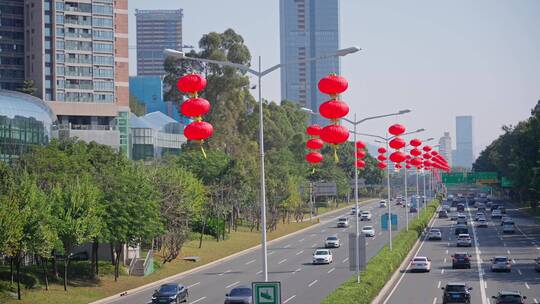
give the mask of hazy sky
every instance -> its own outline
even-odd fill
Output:
[[[364,51],[342,58],[342,73],[349,81],[349,90],[342,97],[351,106],[351,114],[357,112],[358,118],[409,108],[414,111],[399,118],[368,122],[360,128],[362,132],[383,134],[390,123],[401,122],[411,129],[423,128],[427,130],[421,137],[441,137],[444,131],[450,131],[455,144],[455,115],[474,115],[474,149],[475,155],[500,134],[502,124],[513,124],[529,116],[530,110],[540,98],[540,1],[534,0],[410,0],[392,1],[340,0],[341,47],[358,46]],[[183,32],[184,44],[196,45],[202,34],[212,31],[221,32],[230,27],[243,36],[254,58],[262,56],[263,68],[279,62],[279,0],[199,0],[195,1],[169,0],[130,0],[130,45],[135,45],[135,9],[184,9]],[[280,77],[277,71],[263,79],[263,94],[266,99],[280,101]],[[130,51],[130,73],[135,75],[136,65],[135,50]]]

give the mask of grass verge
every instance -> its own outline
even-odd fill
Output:
[[[361,284],[357,283],[356,275],[353,276],[321,302],[321,304],[369,304],[378,294],[399,266],[410,251],[424,229],[428,224],[439,204],[439,200],[434,200],[428,206],[420,212],[419,216],[409,223],[409,231],[402,230],[393,239],[393,250],[390,251],[388,245],[384,246],[375,256],[370,259],[365,269],[361,274]]]

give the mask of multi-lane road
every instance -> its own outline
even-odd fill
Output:
[[[512,234],[503,234],[499,219],[493,220],[488,216],[489,224],[488,228],[477,228],[473,220],[469,220],[469,232],[473,238],[473,246],[469,248],[456,248],[456,237],[453,230],[454,221],[447,219],[436,219],[431,227],[441,229],[443,236],[442,241],[432,241],[424,240],[416,255],[429,257],[432,261],[432,270],[428,273],[412,273],[405,271],[400,278],[385,300],[383,304],[406,303],[442,303],[442,286],[449,282],[464,282],[473,287],[471,294],[471,303],[491,304],[495,302],[491,297],[496,295],[500,289],[519,291],[527,297],[526,303],[540,303],[540,273],[534,271],[534,259],[540,256],[540,227],[533,220],[506,203],[508,210],[508,215],[515,220],[516,232]],[[511,257],[512,261],[512,271],[508,273],[495,273],[490,271],[490,259],[499,255]],[[452,262],[451,253],[467,251],[472,255],[471,269],[452,269]],[[473,217],[476,211],[473,207],[464,212],[468,217]]]
[[[272,243],[268,248],[268,259],[269,281],[281,281],[282,291],[282,303],[318,303],[355,273],[349,270],[348,251],[348,234],[355,231],[354,218],[348,209],[336,214],[321,216],[321,223],[299,233]],[[175,281],[189,287],[189,303],[223,303],[225,294],[235,286],[250,285],[252,281],[261,281],[260,250],[255,250],[182,277]],[[375,237],[367,238],[367,258],[373,257],[388,241],[387,232],[380,232],[380,215],[388,210],[379,206],[379,200],[371,200],[361,205],[361,211],[370,210],[373,215],[371,222],[361,222],[360,228],[364,225],[374,225],[376,232]],[[340,238],[343,245],[339,248],[333,250],[333,263],[328,265],[311,265],[312,255],[315,249],[323,247],[325,238],[335,234]],[[151,287],[113,299],[107,302],[116,304],[123,303],[138,304],[149,303],[154,287]],[[398,223],[399,229],[403,229],[405,224],[405,208],[399,207],[394,207],[393,212],[398,213]],[[351,225],[347,228],[336,228],[337,218],[348,215]]]

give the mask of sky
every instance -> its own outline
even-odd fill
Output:
[[[401,109],[412,109],[411,113],[391,119],[374,120],[358,126],[361,132],[383,135],[391,123],[402,123],[410,130],[425,128],[420,138],[441,137],[445,131],[449,131],[455,144],[455,115],[472,115],[474,120],[474,156],[502,133],[501,126],[514,124],[528,117],[532,108],[540,98],[540,1],[534,0],[439,0],[376,0],[340,0],[340,31],[341,47],[357,46],[363,50],[341,59],[341,74],[349,80],[349,89],[341,97],[351,108],[350,117],[356,112],[358,118],[394,112]],[[231,27],[243,37],[252,54],[254,66],[258,56],[262,57],[263,68],[278,64],[280,55],[279,26],[279,0],[199,0],[195,1],[171,0],[129,0],[130,15],[129,26],[130,45],[136,45],[134,9],[184,9],[183,34],[184,44],[196,46],[202,35],[212,31],[222,32]],[[263,79],[263,97],[269,100],[280,101],[280,72],[275,72]],[[136,75],[136,54],[133,48],[130,52],[130,75]]]

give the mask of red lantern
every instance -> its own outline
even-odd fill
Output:
[[[185,127],[184,132],[185,137],[189,140],[203,140],[208,138],[212,136],[213,132],[213,127],[210,123],[202,121],[197,121],[191,123]]]
[[[412,159],[412,156],[411,155],[407,155],[406,158],[408,160]]]
[[[381,169],[385,169],[387,166],[387,164],[383,162],[378,162],[377,165],[377,167]]]
[[[381,162],[386,160],[387,159],[385,155],[381,154],[376,158],[380,161],[381,161]]]
[[[320,133],[322,129],[319,125],[315,124],[307,127],[306,132],[308,135],[313,136],[320,136]]]
[[[435,156],[438,155],[438,152],[434,150],[432,152],[431,150],[431,155]]]
[[[390,126],[388,130],[389,133],[396,136],[403,134],[406,130],[405,126],[404,126],[400,124],[395,124],[391,126]]]
[[[209,111],[211,107],[210,103],[205,99],[201,98],[190,98],[182,103],[180,108],[180,112],[184,115],[190,117],[199,117],[209,112]]]
[[[380,147],[379,149],[378,147],[378,152],[382,154],[382,153],[386,153],[386,149],[384,147]]]
[[[424,155],[423,153],[423,158],[426,159],[430,159],[432,156],[430,154],[426,153]]]
[[[411,169],[411,167],[408,163],[406,166],[406,169]]]
[[[410,145],[414,147],[418,147],[418,146],[422,145],[422,141],[419,139],[415,138],[410,141]]]
[[[332,95],[337,95],[347,90],[348,86],[348,82],[345,78],[335,74],[331,74],[319,80],[318,87],[319,91],[325,94]]]
[[[401,163],[400,165],[399,163],[395,165],[396,170],[397,169],[401,169],[402,168]]]
[[[320,136],[323,141],[331,144],[338,145],[344,143],[349,137],[349,133],[348,129],[340,125],[331,125],[324,127],[321,132]]]
[[[206,79],[202,76],[198,74],[189,74],[184,76],[183,76],[178,80],[177,85],[178,90],[181,92],[189,94],[195,94],[200,91],[201,91],[206,87],[207,83]]]
[[[366,145],[363,141],[357,141],[356,144],[356,148],[359,149],[363,149],[367,146]]]
[[[357,160],[356,163],[357,168],[364,168],[366,164],[365,161],[361,160]]]
[[[420,150],[416,148],[415,148],[411,150],[410,153],[413,156],[417,157],[421,155],[422,154],[421,150]]]
[[[428,152],[432,150],[432,147],[428,145],[427,145],[423,147],[423,151]]]
[[[406,158],[406,154],[400,151],[395,151],[397,152],[393,152],[390,156],[390,160],[393,162],[398,163],[403,162]]]
[[[319,106],[319,113],[324,117],[328,119],[337,119],[341,118],[345,116],[349,113],[349,107],[345,102],[338,100],[330,100],[323,103]]]
[[[312,138],[314,139],[311,139],[306,142],[306,146],[308,149],[317,150],[322,149],[324,144],[322,140],[316,138]]]
[[[356,156],[358,159],[362,159],[366,157],[366,152],[363,150],[359,150],[356,152]]]
[[[313,164],[321,162],[323,159],[323,155],[317,152],[311,152],[306,155],[306,161],[307,161]]]
[[[427,167],[428,167],[432,166],[432,162],[428,160],[425,160],[424,162],[424,166]]]
[[[417,167],[418,166],[422,165],[423,161],[419,158],[415,158],[411,160],[411,164]]]
[[[404,140],[399,137],[397,137],[393,139],[389,142],[390,147],[394,149],[400,149],[404,147],[405,147],[406,143]]]

